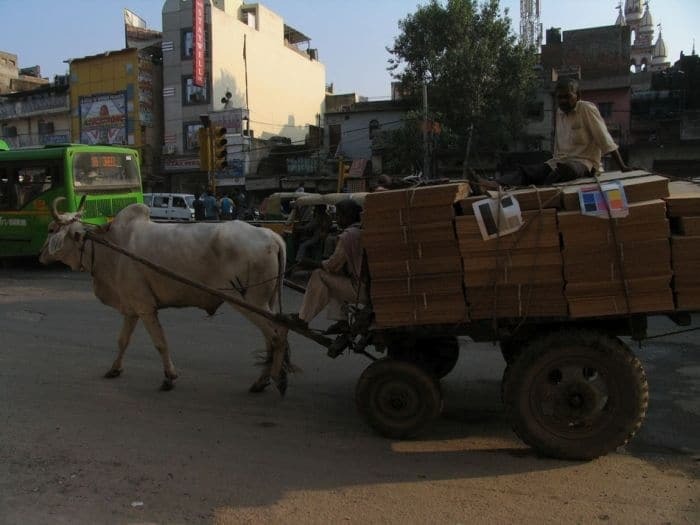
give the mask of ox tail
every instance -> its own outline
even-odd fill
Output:
[[[271,311],[275,311],[275,302],[280,315],[282,312],[282,301],[283,283],[286,270],[286,245],[283,238],[277,234],[275,234],[275,239],[278,245],[278,272],[275,293],[271,299],[270,307]]]

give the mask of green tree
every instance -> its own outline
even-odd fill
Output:
[[[507,9],[501,14],[499,0],[486,0],[482,3],[472,0],[431,0],[399,22],[400,34],[395,38],[393,47],[387,49],[391,55],[388,68],[406,92],[420,94],[423,82],[427,82],[429,107],[434,118],[441,120],[444,129],[448,130],[458,138],[457,144],[465,150],[463,168],[466,176],[470,156],[479,149],[492,151],[501,149],[518,135],[524,123],[525,107],[534,90],[536,57],[534,48],[521,46],[512,30]]]

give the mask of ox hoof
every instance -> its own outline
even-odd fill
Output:
[[[165,379],[162,383],[160,389],[160,391],[169,391],[173,389],[175,385],[173,381],[169,379]]]
[[[264,379],[260,380],[259,378],[249,389],[249,393],[259,393],[264,391],[270,384],[270,383],[269,379]]]
[[[281,396],[284,397],[288,386],[287,374],[285,372],[280,378],[280,379],[275,381],[275,385]]]
[[[110,369],[109,371],[105,373],[103,377],[106,378],[115,378],[120,376],[123,370],[119,369]]]

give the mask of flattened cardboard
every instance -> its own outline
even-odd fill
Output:
[[[420,275],[396,279],[373,279],[371,282],[371,296],[373,300],[378,298],[407,295],[424,294],[448,294],[461,293],[462,287],[462,277],[461,273],[453,273],[451,274],[446,274],[423,276]]]
[[[627,302],[623,293],[599,297],[569,298],[569,314],[573,318],[607,316],[612,315],[623,315],[628,313]],[[673,295],[670,288],[666,291],[647,294],[634,295],[629,297],[630,313],[659,312],[671,312],[674,308]]]
[[[562,266],[562,257],[558,246],[554,247],[525,249],[519,249],[511,251],[504,250],[500,252],[493,251],[489,252],[469,252],[461,251],[464,268],[466,272],[486,270],[505,267],[529,269],[535,266]]]
[[[625,179],[620,179],[623,185],[628,204],[657,199],[664,199],[669,196],[668,182],[667,178],[655,175]],[[580,185],[564,187],[562,194],[563,208],[568,211],[580,211],[579,194]],[[603,182],[602,176],[600,181]]]
[[[610,219],[586,216],[577,211],[564,211],[557,214],[558,223],[560,231],[564,232],[581,228],[598,227],[606,224],[609,229],[609,221],[612,220],[618,225],[623,225],[647,223],[661,221],[666,219],[666,207],[664,201],[659,199],[655,200],[641,202],[630,204],[628,208],[629,212],[628,216],[624,218]]]
[[[700,311],[700,285],[692,287],[686,287],[681,290],[676,290],[675,294],[676,309],[683,311]]]
[[[568,299],[588,297],[599,297],[608,295],[625,294],[621,280],[614,282],[605,282],[601,281],[576,283],[572,282],[567,282],[565,289],[565,294]],[[626,283],[627,289],[627,293],[633,296],[665,291],[670,289],[671,275],[670,273],[666,275],[634,279],[627,279]]]
[[[362,217],[363,227],[364,231],[382,230],[392,226],[406,226],[414,224],[419,224],[439,222],[443,222],[449,226],[455,214],[453,205],[439,205],[441,206],[416,207],[389,209],[378,210],[374,211],[370,210],[365,210]]]
[[[364,248],[373,247],[380,247],[386,249],[392,246],[398,246],[404,244],[411,244],[421,242],[456,241],[454,229],[452,222],[446,224],[445,222],[436,222],[432,223],[410,225],[401,227],[397,226],[388,227],[384,229],[375,229],[363,230],[362,239],[362,244]]]
[[[376,324],[380,327],[405,326],[427,324],[455,324],[469,321],[464,295],[460,293],[442,294],[422,294],[403,296],[393,296],[377,298],[373,303]]]
[[[642,241],[650,239],[658,239],[667,238],[670,234],[668,219],[645,224],[643,228],[636,224],[628,224],[618,225],[615,233],[605,222],[597,227],[593,222],[589,228],[562,230],[562,240],[565,248],[569,247],[583,249],[590,247],[595,249],[608,244],[612,244],[616,241],[621,242]]]
[[[548,285],[507,285],[495,287],[477,287],[467,289],[467,299],[471,319],[485,319],[492,318],[495,312],[497,317],[520,317],[524,316],[553,317],[567,316],[567,304],[563,291],[563,283]]]
[[[563,283],[562,263],[551,265],[543,265],[539,264],[534,266],[514,267],[508,265],[480,270],[465,270],[464,279],[465,286],[470,287],[486,286],[496,284],[523,284],[534,283],[538,284]]]
[[[668,210],[668,215],[671,217],[700,216],[700,193],[677,193],[666,198],[666,202]]]
[[[451,257],[433,257],[416,260],[400,260],[372,262],[368,260],[372,279],[383,278],[398,278],[410,276],[451,273],[461,273],[462,269],[461,257],[457,256]]]
[[[449,241],[427,242],[417,242],[409,244],[387,244],[380,246],[373,244],[365,248],[370,268],[373,263],[383,261],[388,262],[397,260],[414,259],[433,258],[437,255],[444,256],[459,256],[459,248],[455,241]]]
[[[446,205],[450,205],[455,202],[469,196],[470,190],[469,185],[465,183],[450,184],[418,187],[406,189],[382,191],[368,194],[365,198],[364,209],[370,214],[382,210],[416,207],[424,207]]]
[[[700,216],[682,216],[684,217],[679,217],[678,221],[680,233],[685,236],[700,236]]]

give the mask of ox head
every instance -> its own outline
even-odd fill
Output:
[[[59,203],[66,198],[59,197],[54,200],[51,207],[51,212],[54,219],[49,225],[47,238],[42,248],[39,259],[42,264],[47,264],[57,261],[61,261],[75,271],[81,269],[81,251],[87,229],[85,225],[80,221],[84,208],[85,196],[82,197],[78,211],[70,213],[59,213],[57,207]]]

